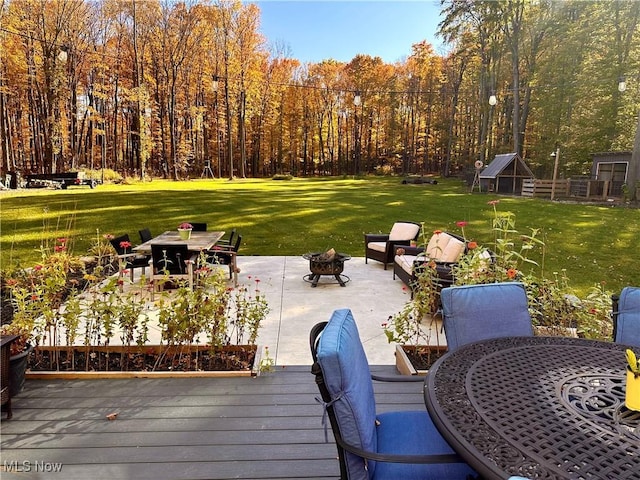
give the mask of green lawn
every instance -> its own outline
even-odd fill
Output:
[[[566,269],[571,285],[584,292],[595,283],[605,281],[607,290],[616,291],[626,285],[640,285],[639,253],[636,245],[640,232],[640,210],[631,208],[552,202],[544,200],[469,193],[459,180],[442,180],[436,185],[402,185],[399,179],[374,177],[365,179],[296,179],[289,181],[259,180],[196,180],[187,182],[155,181],[133,185],[103,185],[93,190],[86,188],[71,188],[67,190],[25,190],[0,193],[1,217],[2,268],[19,262],[27,267],[40,259],[39,249],[44,240],[51,242],[59,236],[73,239],[73,253],[82,255],[96,238],[96,232],[118,234],[128,232],[135,244],[138,240],[137,230],[147,226],[155,234],[174,229],[182,221],[208,222],[209,229],[229,230],[235,227],[243,236],[242,255],[299,255],[332,247],[355,256],[364,256],[363,232],[388,232],[395,220],[424,221],[426,231],[440,229],[460,233],[456,221],[468,221],[465,236],[489,247],[493,238],[491,227],[493,208],[486,202],[499,198],[498,210],[515,212],[517,230],[524,235],[530,233],[530,228],[539,228],[546,244],[545,271],[549,274]]]

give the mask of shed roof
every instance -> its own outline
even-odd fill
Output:
[[[605,152],[594,152],[589,154],[593,157],[598,156],[623,156],[630,155],[634,152],[630,151],[607,151]]]
[[[533,178],[534,176],[532,172],[521,157],[516,153],[509,153],[503,154],[496,155],[489,165],[480,173],[479,178],[494,179],[508,166],[514,161],[518,162],[521,169],[525,171],[527,175]]]

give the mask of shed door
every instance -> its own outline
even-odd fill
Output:
[[[612,162],[608,163],[602,162],[598,164],[596,176],[597,180],[606,181],[610,181],[609,195],[616,196],[622,196],[622,185],[625,183],[627,174],[628,162]]]

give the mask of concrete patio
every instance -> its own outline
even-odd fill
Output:
[[[372,370],[383,375],[395,375],[394,345],[388,343],[381,325],[410,299],[400,280],[394,281],[392,272],[376,261],[366,265],[363,258],[353,258],[345,263],[344,273],[351,279],[343,288],[331,277],[322,277],[316,288],[302,279],[309,271],[309,262],[301,257],[289,256],[267,257],[239,257],[240,282],[250,284],[256,280],[271,309],[259,333],[258,344],[268,347],[278,366],[274,373],[251,378],[148,378],[97,380],[28,380],[24,390],[14,399],[14,419],[2,421],[0,474],[2,478],[123,479],[175,480],[180,479],[334,479],[340,477],[337,456],[331,432],[325,432],[322,424],[323,410],[316,400],[318,390],[310,371],[311,359],[308,342],[309,331],[316,322],[328,320],[336,308],[350,308],[354,313]],[[378,411],[424,409],[422,383],[374,383]]]
[[[266,297],[271,310],[258,334],[258,345],[269,346],[270,354],[279,366],[311,364],[308,335],[312,326],[319,322],[328,320],[335,309],[350,307],[358,324],[359,332],[370,364],[377,365],[394,364],[395,345],[389,344],[381,326],[389,317],[400,310],[411,296],[399,279],[393,280],[393,273],[390,265],[386,271],[379,262],[371,261],[366,265],[363,257],[355,257],[345,263],[344,272],[351,280],[342,288],[333,276],[322,276],[316,288],[302,278],[309,273],[309,261],[297,256],[253,256],[237,258],[240,271],[240,282],[247,283],[260,279],[259,288]]]
[[[331,274],[321,276],[316,288],[303,278],[310,273],[309,261],[300,256],[239,256],[237,262],[239,270],[238,283],[246,285],[253,291],[257,287],[267,300],[270,310],[258,333],[257,345],[269,348],[269,354],[277,366],[311,365],[308,334],[315,323],[328,320],[335,309],[350,308],[354,314],[369,363],[373,365],[395,365],[395,345],[388,342],[382,326],[390,316],[400,311],[410,297],[410,291],[399,278],[394,280],[391,264],[385,271],[381,263],[371,260],[366,265],[364,257],[354,257],[344,263],[344,273],[349,279],[343,288]],[[161,344],[160,329],[151,321],[149,325],[149,344]],[[431,332],[432,343],[447,344],[443,333],[436,338],[435,326]],[[136,282],[141,271],[134,271]],[[111,344],[117,344],[119,339],[113,338]],[[228,272],[228,266],[221,266],[224,272]]]

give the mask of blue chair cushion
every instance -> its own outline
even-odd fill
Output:
[[[633,346],[640,347],[640,287],[624,287],[621,292],[618,305],[618,312],[615,342]]]
[[[376,415],[374,393],[369,366],[359,336],[355,321],[349,309],[341,309],[335,311],[320,337],[317,350],[317,361],[323,373],[324,381],[334,403],[333,407],[342,438],[349,444],[364,450],[377,451],[377,441],[375,427]],[[363,458],[345,452],[345,460],[350,479],[367,479],[375,470],[375,462],[370,462],[368,466],[369,473],[365,470]]]
[[[317,361],[321,369],[325,384],[330,395],[337,423],[343,440],[352,446],[368,451],[386,454],[406,454],[420,455],[453,453],[452,449],[435,428],[426,410],[382,413],[376,417],[375,399],[369,366],[364,352],[355,321],[349,308],[335,311],[321,334],[316,351]],[[367,461],[356,455],[345,452],[345,461],[349,480],[387,479],[394,480],[431,479],[435,480],[462,479],[474,472],[465,463],[449,464],[409,464]]]
[[[456,286],[443,289],[441,293],[445,333],[449,352],[465,344],[487,339],[510,336],[533,336],[533,328],[528,308],[526,292],[522,283],[516,282],[505,282],[477,285]]]
[[[434,454],[449,454],[454,452],[447,442],[440,435],[426,411],[401,411],[385,413],[378,415],[377,439],[378,447],[378,453],[391,454],[419,455]],[[475,475],[474,471],[464,463],[424,464],[409,464],[377,462],[374,474],[371,478],[376,480],[389,479],[416,480],[423,479],[464,479],[469,475]]]

